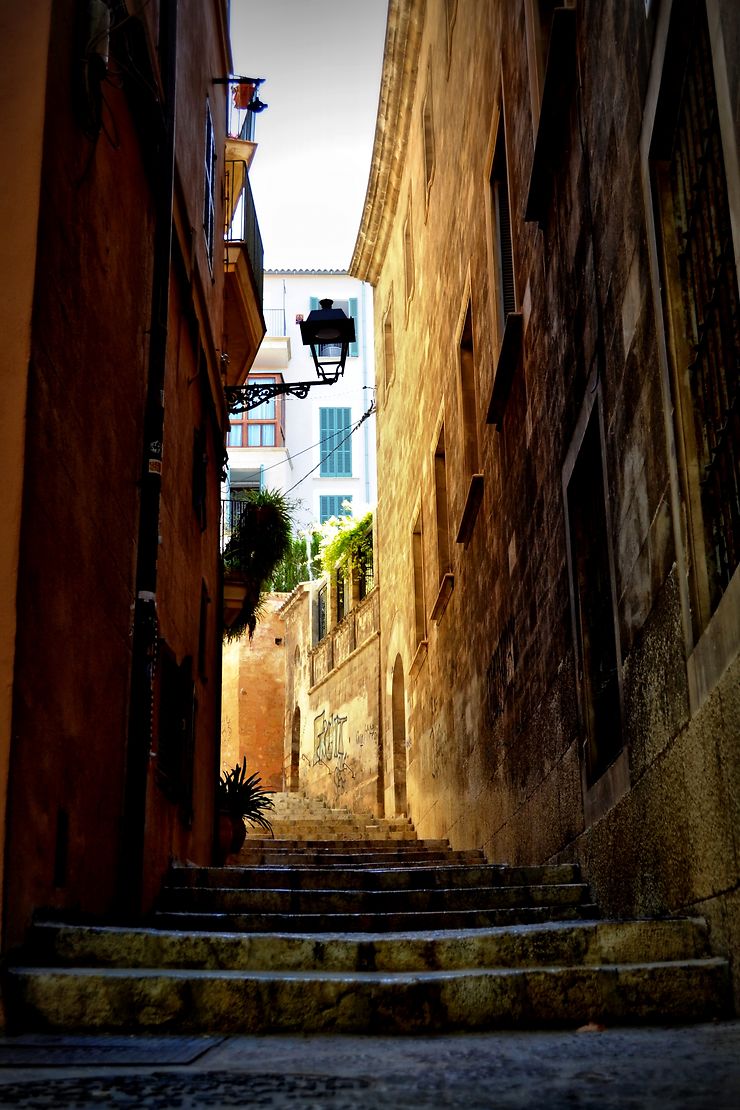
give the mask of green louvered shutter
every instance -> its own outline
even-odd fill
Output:
[[[322,524],[332,517],[337,517],[351,515],[351,511],[352,495],[320,495],[320,523]]]
[[[359,332],[360,326],[358,310],[358,298],[349,298],[349,316],[353,318],[355,323],[355,327],[356,341],[349,346],[349,357],[358,357],[359,351]]]
[[[320,456],[321,464],[320,473],[322,477],[349,477],[352,473],[352,443],[350,434],[351,418],[351,408],[320,408]]]

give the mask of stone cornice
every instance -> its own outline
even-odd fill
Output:
[[[426,0],[389,0],[388,16],[377,120],[368,186],[359,230],[348,273],[375,286],[382,268],[397,208],[419,65],[420,47],[424,23]]]

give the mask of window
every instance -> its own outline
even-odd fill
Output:
[[[391,297],[383,321],[383,336],[384,370],[385,378],[384,387],[386,394],[395,377],[395,349],[393,319],[393,302]]]
[[[427,75],[427,83],[422,112],[423,149],[426,196],[427,204],[429,199],[429,192],[434,174],[435,160],[432,92],[431,66]]]
[[[490,181],[496,279],[496,300],[499,337],[503,334],[507,316],[517,309],[514,272],[505,132],[503,111],[498,126]]]
[[[572,6],[569,0],[526,0],[528,62],[530,74],[530,89],[535,129],[538,124],[550,43],[552,33],[554,13],[556,9]]]
[[[325,408],[321,407],[320,412],[320,476],[325,477],[351,477],[352,470],[351,408]]]
[[[216,151],[214,130],[210,104],[206,102],[205,140],[204,159],[204,201],[203,224],[209,266],[213,269],[215,224],[216,170],[217,155]]]
[[[188,828],[192,822],[192,811],[194,748],[198,704],[192,674],[193,659],[187,655],[179,667],[174,653],[163,640],[160,649],[159,679],[160,687],[156,779],[159,787],[171,803],[179,803],[180,819]]]
[[[338,623],[343,619],[346,613],[346,599],[345,576],[343,571],[339,570],[335,573],[336,620]]]
[[[230,495],[232,500],[244,500],[250,491],[254,490],[258,491],[263,488],[263,472],[264,468],[260,466],[255,468],[241,469],[234,468],[229,471]]]
[[[662,239],[663,305],[667,330],[678,456],[686,525],[694,635],[700,634],[728,586],[740,560],[740,300],[708,26],[704,0],[675,0],[666,51],[666,68],[659,95],[653,139],[650,152],[657,226]]]
[[[418,513],[412,532],[412,561],[414,588],[414,604],[415,638],[417,648],[426,638],[426,617],[424,592],[423,543],[422,516]]]
[[[372,548],[368,552],[366,557],[359,565],[357,569],[357,578],[358,600],[363,600],[372,589],[374,584],[374,563],[373,552]]]
[[[571,448],[572,468],[566,487],[566,507],[568,526],[568,547],[572,608],[582,723],[585,731],[585,742],[583,748],[586,785],[589,789],[614,762],[622,749],[621,716],[612,580],[609,561],[609,541],[598,403],[594,403],[582,441]]]
[[[207,663],[208,627],[208,607],[210,603],[210,599],[205,581],[202,579],[201,590],[199,620],[198,659],[198,674],[202,682],[207,681]]]
[[[413,294],[415,281],[413,248],[412,239],[412,222],[411,201],[409,197],[407,213],[403,228],[403,250],[404,272],[405,290],[407,306]]]
[[[451,58],[453,31],[457,13],[457,8],[458,0],[445,0],[446,34],[446,39],[448,66]]]
[[[475,378],[475,361],[472,320],[472,305],[468,302],[459,348],[460,370],[460,396],[462,427],[462,438],[466,475],[472,475],[478,472],[479,451],[477,425],[477,412]]]
[[[447,490],[445,443],[444,425],[442,425],[434,457],[434,472],[437,538],[438,572],[440,583],[450,568],[450,553]]]
[[[327,587],[324,583],[319,589],[316,596],[316,620],[317,642],[323,639],[327,633]]]
[[[275,447],[284,445],[284,406],[282,397],[271,397],[253,409],[238,415],[232,415],[227,443],[228,447]],[[250,375],[249,384],[272,384],[282,382],[282,376]]]
[[[207,446],[207,440],[205,428],[194,428],[192,459],[192,503],[201,531],[205,530],[207,522],[206,506],[207,490],[207,465],[208,461]]]
[[[321,525],[333,517],[350,516],[352,511],[351,508],[352,499],[351,495],[320,495],[320,504],[319,521]]]
[[[358,298],[347,299],[334,299],[332,307],[341,310],[355,321],[355,330],[356,340],[349,345],[348,357],[359,357],[359,333]],[[335,343],[318,344],[319,357],[329,357],[341,355],[341,344]],[[310,311],[320,310],[319,297],[310,297]]]

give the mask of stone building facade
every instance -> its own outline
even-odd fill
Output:
[[[308,796],[322,797],[332,806],[344,806],[358,813],[383,814],[383,769],[380,724],[379,613],[381,603],[377,586],[360,599],[355,591],[344,615],[337,617],[335,586],[336,576],[298,585],[281,609],[285,627],[286,655],[285,780],[287,789],[304,791]],[[319,615],[322,608],[327,615],[325,629]]]
[[[735,955],[740,947],[740,569],[738,363],[740,359],[737,264],[740,247],[740,176],[736,135],[740,95],[740,8],[731,0],[584,0],[556,5],[543,0],[391,0],[375,147],[366,202],[350,273],[375,285],[381,708],[387,812],[407,807],[421,837],[449,837],[454,847],[481,846],[492,861],[580,860],[606,914],[702,913],[709,920],[717,949]]]
[[[0,69],[15,79],[2,102],[9,147],[22,135],[0,212],[3,221],[2,286],[17,290],[3,305],[9,371],[2,380],[2,462],[8,493],[0,557],[0,828],[4,837],[3,944],[17,943],[34,912],[135,915],[150,906],[171,857],[212,862],[219,744],[222,576],[219,548],[219,496],[228,418],[223,387],[243,381],[265,331],[261,307],[261,246],[246,173],[253,144],[226,139],[231,61],[226,0],[156,0],[140,6],[113,0],[44,0],[36,4],[3,6]],[[249,212],[249,235],[235,231],[232,216]]]

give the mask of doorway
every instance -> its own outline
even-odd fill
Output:
[[[299,788],[300,744],[301,717],[300,708],[296,706],[293,716],[291,738],[291,752],[290,767],[289,788],[290,792],[297,792]]]
[[[406,769],[407,756],[406,739],[405,685],[402,660],[399,653],[396,658],[393,669],[392,686],[392,742],[393,764],[392,768],[393,784],[393,796],[395,815],[407,814]]]
[[[599,403],[594,403],[588,416],[582,439],[574,452],[574,464],[566,486],[566,503],[572,610],[580,704],[584,736],[583,749],[583,767],[586,790],[590,789],[616,761],[623,747],[613,581],[610,558]]]

